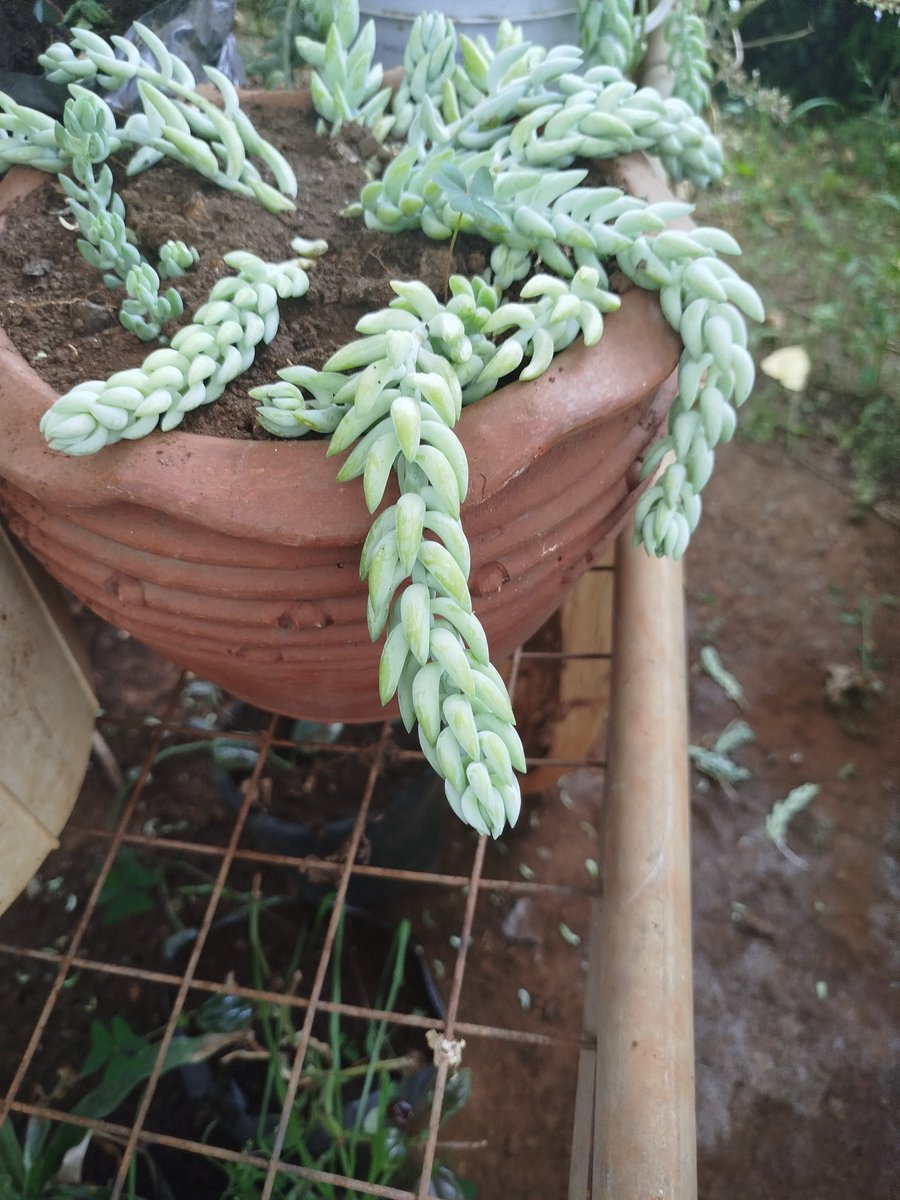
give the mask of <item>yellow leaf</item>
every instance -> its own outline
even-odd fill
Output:
[[[765,358],[760,364],[760,368],[764,374],[780,383],[784,388],[790,391],[801,392],[805,389],[811,366],[809,355],[803,346],[794,345],[780,348]]]

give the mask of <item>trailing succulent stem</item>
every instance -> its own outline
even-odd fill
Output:
[[[115,121],[109,106],[92,92],[73,84],[71,88],[72,95],[65,105],[62,124],[56,125],[55,138],[58,150],[68,161],[73,175],[59,174],[60,183],[67,196],[67,203],[82,235],[76,244],[83,257],[93,266],[104,272],[104,280],[111,289],[124,284],[127,295],[120,308],[119,319],[122,325],[143,340],[152,340],[160,334],[163,323],[181,316],[183,305],[180,293],[173,287],[160,294],[160,276],[142,257],[125,222],[125,209],[120,196],[114,192],[112,173],[106,162],[115,132]],[[167,266],[196,259],[196,253],[180,243],[167,243]]]
[[[438,240],[469,233],[493,243],[489,271],[472,279],[452,275],[442,302],[422,282],[394,282],[391,305],[358,321],[358,338],[338,350],[320,369],[296,364],[253,394],[263,427],[280,436],[328,435],[331,454],[345,454],[338,481],[360,478],[372,521],[359,566],[368,587],[367,617],[372,640],[385,635],[378,682],[384,704],[396,696],[408,730],[417,724],[422,751],[444,779],[450,806],[475,829],[495,837],[519,815],[517,772],[526,765],[506,689],[495,668],[468,589],[470,551],[459,516],[468,488],[467,458],[454,430],[462,409],[512,377],[534,379],[578,336],[591,346],[603,335],[605,315],[620,306],[607,275],[611,262],[638,286],[659,293],[661,310],[683,341],[678,390],[666,432],[643,464],[646,476],[663,467],[637,504],[636,536],[652,554],[680,556],[696,525],[717,442],[729,439],[754,379],[744,318],[763,319],[762,302],[723,258],[740,252],[730,235],[712,228],[673,228],[692,206],[674,201],[649,203],[612,186],[592,186],[582,161],[644,151],[659,158],[672,177],[703,185],[722,177],[721,149],[694,109],[705,103],[701,26],[690,2],[580,4],[582,31],[592,48],[589,60],[577,46],[532,46],[504,22],[494,45],[457,35],[451,22],[436,14],[416,18],[405,57],[405,78],[392,97],[373,61],[374,31],[360,27],[357,0],[339,0],[326,41],[297,38],[297,49],[312,69],[312,91],[322,129],[357,120],[383,138],[391,130],[406,140],[380,177],[364,186],[356,210],[371,228],[392,232],[417,229]],[[257,342],[274,336],[278,298],[306,292],[305,258],[270,265],[244,252],[225,256],[239,274],[219,282],[192,322],[136,369],[81,385],[54,404],[41,425],[51,445],[76,455],[156,428],[172,429],[189,409],[213,400],[250,363]],[[158,68],[144,68],[132,47],[118,60],[103,40],[77,31],[75,49],[52,47],[44,63],[78,95],[79,77],[110,87],[137,76],[145,111],[117,132],[101,122],[111,141],[138,147],[129,169],[140,169],[165,153],[276,207],[297,190],[276,156],[250,129],[228,84],[210,73],[222,93],[224,114],[195,98],[187,70],[143,32]],[[63,168],[45,122],[2,100],[0,161],[41,161],[49,171]],[[626,79],[654,22],[671,19],[670,40],[681,95],[667,99]],[[160,272],[171,276],[189,265],[190,250],[162,248]],[[271,169],[282,192],[264,185],[247,156],[256,152]],[[299,255],[319,253],[322,244],[294,244]],[[398,499],[382,508],[392,478]],[[107,177],[100,172],[93,187],[103,193]],[[122,214],[111,197],[104,211]]]
[[[701,113],[708,107],[710,100],[709,82],[714,74],[708,59],[704,24],[701,14],[708,10],[708,0],[662,0],[651,8],[648,0],[578,0],[579,39],[587,64],[614,67],[625,75],[636,73],[646,52],[648,34],[662,25],[668,50],[667,63],[673,80],[672,95],[686,102],[693,112]]]
[[[668,64],[673,80],[673,95],[685,101],[695,113],[700,113],[708,108],[710,101],[710,85],[714,72],[708,57],[705,26],[701,14],[708,9],[708,0],[680,0],[670,16],[666,28],[666,39],[669,47]]]
[[[89,454],[122,439],[138,439],[158,427],[170,431],[180,423],[186,412],[219,398],[227,385],[251,365],[258,343],[271,341],[277,330],[279,318],[278,300],[305,295],[309,282],[305,269],[312,257],[325,251],[325,243],[305,243],[299,238],[292,244],[299,257],[280,263],[267,263],[244,250],[224,254],[224,261],[238,273],[219,280],[191,322],[176,332],[169,346],[153,350],[139,367],[117,372],[108,379],[83,382],[58,399],[43,416],[40,427],[51,448],[75,455]]]
[[[135,31],[156,64],[146,63],[135,43],[114,34],[108,42],[90,29],[73,28],[71,44],[55,43],[38,58],[49,80],[72,87],[82,81],[108,91],[136,79],[142,110],[131,115],[116,133],[112,150],[132,151],[127,170],[132,176],[167,156],[223,187],[242,195],[254,197],[270,211],[292,210],[298,187],[292,169],[280,152],[260,136],[240,107],[237,91],[225,75],[210,65],[203,70],[220,95],[219,105],[197,93],[195,79],[186,64],[168,51],[163,42],[149,29],[135,22]],[[46,140],[46,124],[41,115],[17,105],[14,113],[16,138],[43,151]],[[28,161],[45,169],[64,170],[65,162],[46,167],[47,156],[29,158],[5,141],[0,141],[0,171],[13,162]],[[276,186],[264,180],[252,158],[257,158],[271,173]]]
[[[114,144],[115,120],[107,104],[89,91],[74,84],[71,97],[66,103],[62,123],[55,126],[55,142],[63,164],[71,169],[72,177],[60,174],[60,183],[67,196],[68,207],[75,218],[82,236],[77,242],[78,249],[91,265],[104,272],[104,281],[111,287],[120,286],[132,268],[141,265],[141,255],[125,222],[125,208],[120,196],[114,192],[112,172],[106,163]]]
[[[604,313],[618,306],[618,299],[598,287],[598,273],[584,266],[571,281],[537,274],[522,289],[520,302],[501,304],[499,288],[480,277],[450,279],[451,299],[443,305],[421,281],[392,284],[397,296],[389,308],[364,316],[356,328],[364,336],[337,351],[319,372],[303,366],[281,370],[281,382],[253,390],[262,424],[271,431],[297,437],[312,430],[331,433],[330,454],[351,450],[337,478],[342,482],[361,476],[369,512],[378,510],[392,472],[399,483],[400,499],[375,517],[362,553],[361,575],[369,584],[368,625],[373,641],[387,628],[379,679],[382,702],[388,703],[396,692],[407,729],[418,723],[420,743],[427,758],[445,780],[447,798],[456,813],[479,831],[496,836],[518,816],[520,800],[514,769],[524,769],[524,758],[505,685],[490,663],[487,641],[468,594],[469,550],[459,512],[469,486],[466,455],[453,430],[464,403],[483,397],[524,363],[520,378],[534,378],[547,368],[555,352],[582,334],[589,343],[600,339]]]
[[[473,609],[468,587],[469,549],[459,516],[468,488],[468,467],[464,449],[453,431],[464,403],[464,385],[485,382],[488,340],[484,331],[502,312],[495,289],[457,277],[451,283],[456,295],[446,306],[421,282],[394,283],[396,297],[390,307],[362,318],[358,327],[362,337],[338,350],[318,373],[302,367],[281,371],[282,383],[253,390],[252,396],[266,402],[259,414],[270,431],[299,433],[332,428],[330,454],[351,450],[337,478],[342,482],[361,476],[369,512],[379,510],[390,475],[397,476],[400,499],[376,515],[362,551],[360,575],[369,582],[368,627],[374,641],[387,629],[379,676],[380,696],[386,705],[396,693],[407,730],[417,724],[423,754],[445,780],[446,796],[457,815],[481,832],[496,836],[519,816],[520,796],[514,770],[524,770],[524,758],[505,684],[490,662],[487,640]],[[510,311],[510,324],[523,321]]]
[[[635,16],[635,0],[605,0],[602,4],[595,0],[578,0],[577,11],[580,43],[587,63],[612,66],[627,75],[636,65],[641,53],[638,26]]]

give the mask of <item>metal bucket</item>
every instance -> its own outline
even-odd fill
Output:
[[[506,17],[523,28],[525,40],[549,46],[561,44],[577,44],[576,4],[571,0],[524,0],[516,7],[514,15],[496,0],[444,0],[433,5],[454,21],[457,32],[474,38],[481,33],[493,45],[499,22]],[[376,57],[386,68],[401,65],[411,25],[420,12],[430,10],[418,0],[385,0],[384,4],[369,0],[360,0],[360,22],[374,19],[376,28]]]

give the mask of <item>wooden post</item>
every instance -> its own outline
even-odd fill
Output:
[[[609,762],[603,807],[601,869],[603,893],[594,930],[585,1027],[597,1037],[594,1071],[593,1146],[590,1192],[576,1194],[596,1200],[692,1200],[696,1195],[696,1167],[686,678],[682,576],[680,564],[650,558],[624,534],[617,545]]]

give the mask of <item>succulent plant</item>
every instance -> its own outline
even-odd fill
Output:
[[[373,62],[376,35],[374,21],[367,21],[360,34],[358,4],[338,4],[325,41],[321,42],[305,36],[294,39],[301,58],[312,68],[309,81],[310,89],[319,119],[319,133],[329,128],[333,137],[345,122],[353,122],[373,128],[377,136],[384,136],[390,123],[383,118],[391,96],[390,88],[382,88],[383,68]]]
[[[396,139],[405,136],[425,96],[430,96],[433,102],[439,105],[442,101],[445,88],[451,85],[457,70],[458,40],[453,22],[440,13],[426,13],[412,25],[403,60],[403,76],[395,91],[391,105],[393,120],[390,127],[391,136]]]
[[[587,62],[613,66],[627,75],[634,68],[640,53],[639,26],[635,16],[635,0],[611,0],[599,4],[594,0],[578,0],[577,10],[580,42]]]
[[[694,4],[685,2],[675,6],[665,28],[669,48],[668,64],[673,80],[673,94],[686,102],[695,113],[702,113],[710,104],[710,82],[713,76],[713,69],[706,54],[706,35],[704,23],[700,14],[708,8],[708,0],[694,0]]]
[[[123,326],[143,340],[151,340],[160,334],[163,323],[181,316],[183,305],[180,293],[173,287],[160,294],[160,275],[143,258],[125,221],[124,203],[113,189],[113,174],[106,163],[116,131],[114,115],[108,105],[98,96],[79,85],[71,84],[71,96],[64,108],[62,123],[55,126],[54,135],[59,153],[68,161],[72,175],[59,174],[60,183],[67,196],[67,204],[83,236],[75,243],[85,259],[104,273],[104,280],[111,289],[124,284],[127,295],[120,308],[119,319]],[[165,269],[179,261],[195,261],[196,252],[171,242]]]
[[[182,276],[198,262],[199,256],[197,248],[187,246],[183,241],[170,239],[161,245],[158,252],[159,260],[158,272],[162,278],[177,278]]]
[[[388,624],[380,681],[383,702],[397,691],[405,723],[418,722],[421,749],[445,778],[448,799],[457,814],[483,832],[496,833],[519,809],[511,769],[520,751],[502,683],[487,697],[482,673],[487,649],[463,584],[469,558],[458,515],[466,484],[465,463],[451,429],[464,403],[484,395],[512,372],[533,379],[579,334],[590,344],[602,335],[603,313],[617,306],[603,267],[611,256],[635,284],[660,291],[663,313],[684,339],[678,396],[667,433],[646,460],[648,474],[672,451],[676,459],[639,501],[636,532],[650,553],[681,556],[701,513],[700,493],[712,469],[714,445],[734,435],[736,406],[745,401],[754,380],[742,313],[762,319],[758,295],[718,256],[740,253],[731,236],[715,229],[670,230],[667,223],[689,212],[690,205],[644,203],[613,188],[581,187],[587,171],[571,168],[576,158],[607,157],[640,149],[659,155],[672,176],[704,185],[722,175],[719,145],[686,100],[640,89],[621,74],[634,48],[617,61],[585,69],[580,53],[569,46],[546,51],[503,31],[495,50],[461,37],[462,66],[449,73],[447,27],[432,18],[418,18],[409,40],[406,88],[396,92],[392,112],[408,141],[382,175],[364,188],[359,201],[367,225],[389,231],[417,228],[438,239],[471,231],[495,243],[489,278],[450,281],[453,298],[444,306],[414,283],[403,285],[391,307],[360,322],[361,339],[335,354],[319,373],[303,367],[282,371],[282,383],[256,390],[262,420],[274,432],[332,431],[332,453],[356,444],[338,478],[363,475],[367,504],[375,512],[392,469],[398,477],[401,499],[374,521],[360,570],[369,583],[370,632],[375,639]],[[700,53],[695,26],[684,20],[680,44],[686,57]],[[505,288],[531,274],[517,303],[502,303]],[[492,722],[489,760],[478,718]],[[532,274],[541,264],[554,275]]]
[[[487,96],[464,110],[457,98],[450,107],[459,117],[448,123],[425,91],[405,145],[380,178],[364,187],[360,200],[367,225],[389,231],[417,228],[438,239],[472,232],[495,243],[491,280],[501,291],[542,265],[564,279],[590,267],[601,290],[607,287],[605,266],[611,258],[639,286],[660,292],[663,313],[684,340],[678,397],[667,434],[648,457],[646,471],[654,470],[669,450],[677,460],[642,499],[637,531],[650,553],[682,555],[701,513],[700,492],[711,474],[714,445],[734,434],[735,410],[749,395],[754,373],[742,314],[762,319],[760,298],[719,256],[740,253],[732,237],[717,229],[671,230],[667,223],[690,212],[689,204],[649,205],[612,187],[581,187],[587,172],[572,165],[576,158],[610,156],[639,149],[660,155],[674,175],[705,184],[721,174],[721,151],[704,122],[679,98],[664,101],[650,89],[639,89],[611,65],[572,70],[580,52],[568,46],[549,51],[512,39],[493,55],[462,37],[463,56]],[[463,384],[476,387],[518,368],[516,341],[507,343],[497,364]],[[577,329],[551,340],[538,328],[535,341],[552,354],[577,336]],[[596,305],[593,321],[602,320],[602,306]],[[530,361],[549,365],[540,353]]]
[[[131,232],[126,226],[124,204],[113,188],[112,172],[106,161],[117,143],[115,119],[111,110],[102,99],[78,85],[72,85],[70,99],[66,102],[62,123],[54,126],[54,137],[61,163],[71,168],[71,175],[60,174],[60,184],[66,194],[69,209],[75,218],[82,236],[77,243],[79,250],[90,264],[103,271],[105,282],[111,287],[121,286],[131,268],[140,266],[142,259]]]
[[[461,36],[438,14],[421,15],[413,24],[403,82],[391,96],[373,59],[373,31],[360,27],[357,0],[339,0],[327,40],[296,39],[312,73],[312,90],[323,130],[353,120],[404,138],[383,173],[364,187],[355,210],[373,228],[394,232],[416,229],[441,240],[473,233],[493,244],[489,268],[482,276],[451,276],[445,301],[419,281],[394,281],[392,303],[358,321],[358,338],[339,349],[321,368],[294,364],[253,393],[263,427],[279,436],[327,435],[330,454],[349,452],[337,479],[360,478],[372,521],[359,569],[368,586],[368,625],[373,640],[385,636],[378,684],[383,702],[397,695],[403,719],[442,778],[453,811],[481,832],[496,836],[517,817],[523,755],[505,685],[495,669],[468,590],[469,550],[459,513],[469,485],[466,456],[454,430],[462,409],[510,377],[535,378],[578,336],[593,345],[619,300],[608,285],[611,262],[638,286],[658,293],[662,312],[683,341],[678,390],[666,433],[646,456],[646,476],[671,457],[637,503],[636,536],[651,554],[681,556],[697,523],[716,444],[731,437],[754,377],[743,316],[762,319],[761,300],[724,259],[740,252],[731,236],[717,229],[672,227],[692,209],[679,201],[648,203],[612,186],[591,186],[581,161],[643,150],[660,158],[672,177],[704,185],[722,176],[721,149],[694,108],[705,99],[701,30],[686,0],[671,28],[684,94],[666,99],[626,78],[652,21],[675,11],[668,1],[649,14],[632,3],[581,4],[597,60],[590,64],[577,46],[532,46],[505,22],[494,45]],[[321,243],[295,243],[296,259],[272,265],[241,251],[225,256],[238,275],[220,281],[191,322],[135,369],[81,385],[56,401],[41,426],[53,448],[88,454],[106,443],[177,425],[187,410],[215,399],[278,325],[278,297],[303,295],[311,259],[325,248]],[[213,72],[225,113],[201,103],[179,63],[144,34],[158,68],[140,66],[132,47],[120,61],[103,40],[76,30],[75,50],[52,47],[44,61],[83,104],[78,79],[94,78],[105,88],[136,74],[145,110],[116,131],[105,117],[81,121],[88,149],[60,148],[46,122],[0,100],[0,164],[29,158],[61,171],[67,154],[79,187],[88,189],[74,161],[100,151],[90,137],[137,149],[128,169],[141,169],[165,152],[216,180],[276,207],[296,191],[279,160],[250,128],[230,88]],[[130,291],[155,321],[154,281],[142,266],[132,264]],[[161,248],[159,274],[173,275],[189,266],[189,248]],[[264,185],[248,156],[256,153],[271,169],[281,192]],[[397,502],[379,511],[392,474],[400,490]],[[102,199],[108,189],[103,167],[90,178]],[[105,197],[103,213],[122,217],[113,197]]]
[[[159,427],[165,431],[176,427],[188,411],[217,399],[229,383],[250,367],[259,341],[268,342],[276,335],[279,319],[278,299],[304,296],[310,283],[304,267],[327,248],[324,242],[309,243],[297,238],[292,244],[298,256],[281,263],[268,263],[243,250],[224,254],[224,262],[238,273],[216,281],[206,304],[195,312],[192,322],[176,331],[169,346],[153,350],[139,367],[118,372],[106,380],[91,380],[78,385],[56,400],[41,419],[41,429],[51,448],[75,455],[91,454],[116,441],[142,437]]]
[[[156,61],[155,66],[145,61],[136,43],[114,34],[108,42],[92,30],[79,27],[72,30],[71,44],[55,43],[38,58],[50,81],[75,87],[83,80],[106,92],[136,79],[142,110],[131,115],[112,139],[111,151],[131,150],[127,173],[133,175],[168,156],[223,187],[257,199],[271,211],[291,210],[298,188],[292,169],[280,152],[260,136],[240,106],[236,89],[222,72],[211,66],[203,68],[219,95],[219,104],[198,93],[192,71],[150,30],[137,21],[134,26],[137,36]],[[32,143],[43,149],[46,139],[46,118],[17,104],[12,114],[15,124],[0,125],[16,137],[0,143],[0,170],[25,159],[9,141]],[[256,157],[271,171],[276,186],[264,181],[252,158]],[[69,164],[63,156],[55,164],[41,169],[62,170]]]

